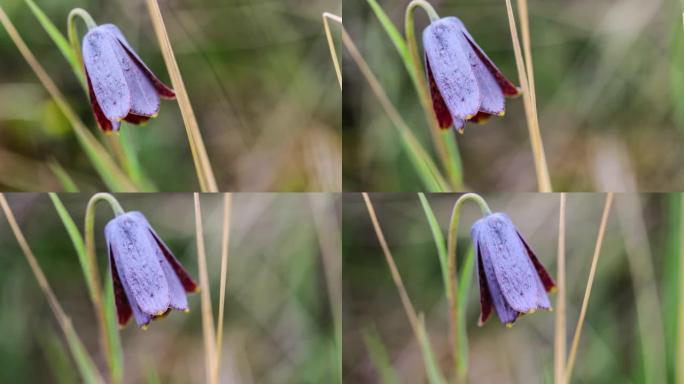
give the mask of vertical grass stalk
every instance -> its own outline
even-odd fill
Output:
[[[679,215],[679,227],[680,231],[679,242],[679,265],[678,292],[678,304],[676,340],[675,363],[675,371],[676,383],[684,383],[684,194],[679,194],[679,206],[680,210]]]
[[[224,204],[222,230],[221,263],[220,270],[219,311],[216,332],[216,355],[212,382],[219,383],[221,360],[221,355],[223,339],[223,329],[224,311],[226,291],[229,248],[230,230],[230,221],[232,206],[232,193],[224,193]]]
[[[532,90],[528,76],[532,73],[528,70],[523,59],[515,19],[512,8],[511,0],[505,0],[511,36],[513,44],[514,52],[519,79],[521,85],[524,106],[532,150],[533,154],[538,185],[539,192],[551,192],[552,188],[547,166],[538,119],[535,100],[537,98],[531,94]]]
[[[209,280],[207,269],[206,254],[205,249],[201,211],[199,197],[199,193],[194,193],[195,222],[198,265],[201,294],[202,321],[204,342],[205,346],[205,365],[207,382],[213,384],[217,382],[214,379],[214,372],[216,340],[214,331],[213,318],[213,313],[211,303]]]
[[[563,374],[565,368],[566,352],[566,295],[565,240],[565,232],[566,194],[561,192],[560,199],[558,238],[557,267],[557,280],[556,282],[557,294],[554,339],[554,384],[562,384]]]
[[[573,338],[566,365],[563,382],[569,384],[573,370],[582,330],[588,306],[589,299],[591,292],[601,248],[605,233],[608,218],[613,199],[613,193],[609,192],[606,196],[605,202],[594,251],[588,279],[582,304],[578,320]]]
[[[172,84],[177,96],[179,106],[183,119],[200,186],[202,192],[218,192],[217,186],[195,115],[188,96],[166,29],[157,0],[147,0],[147,5],[150,16]]]

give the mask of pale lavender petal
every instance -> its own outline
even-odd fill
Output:
[[[149,238],[146,222],[141,222],[136,215],[127,213],[116,217],[109,222],[105,228],[105,234],[110,244],[122,284],[126,290],[129,301],[135,313],[136,303],[140,310],[146,314],[153,316],[163,314],[168,309],[170,301],[169,286],[152,243]]]
[[[433,22],[423,31],[423,45],[436,84],[444,101],[455,120],[466,120],[473,116],[479,111],[481,98],[479,86],[463,46],[462,37],[463,24],[455,17],[447,17]]]
[[[469,43],[465,35],[461,33],[458,35],[473,71],[477,80],[480,91],[480,107],[479,112],[485,112],[489,114],[502,114],[505,109],[505,98],[502,90],[494,77]]]
[[[131,97],[126,80],[115,49],[119,44],[115,37],[105,29],[97,27],[90,30],[83,39],[83,46],[82,50],[84,65],[99,107],[108,120],[117,121],[124,118],[129,113],[131,102]]]

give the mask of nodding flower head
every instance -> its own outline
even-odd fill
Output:
[[[425,64],[434,110],[440,127],[445,129],[452,125],[461,133],[466,121],[483,122],[493,115],[503,116],[505,109],[505,98],[520,95],[519,89],[505,77],[474,40],[460,20],[455,17],[444,17],[433,22],[423,31],[423,43],[425,54]]]
[[[140,212],[131,211],[117,216],[106,225],[105,230],[114,290],[119,325],[124,326],[133,314],[138,325],[144,328],[153,320],[164,316],[172,309],[188,311],[186,292],[195,292],[199,288]]]
[[[493,304],[501,323],[511,326],[521,314],[532,313],[538,309],[550,310],[551,306],[547,293],[555,288],[555,283],[518,231],[508,216],[503,213],[495,213],[486,216],[475,222],[471,230],[471,234],[477,257],[477,265],[480,293],[481,313],[479,321],[480,326],[490,317]]]
[[[158,114],[160,106],[160,97],[167,98],[175,98],[175,92],[159,80],[132,49],[119,29],[111,24],[105,24],[90,29],[83,39],[82,55],[92,108],[99,127],[106,132],[118,131],[121,120],[134,124],[142,124]]]

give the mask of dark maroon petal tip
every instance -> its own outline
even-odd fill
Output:
[[[487,68],[494,77],[501,88],[504,95],[508,97],[512,97],[519,96],[521,93],[520,89],[503,75],[503,74],[479,46],[464,27],[464,35],[470,44],[470,45]]]
[[[433,105],[433,109],[439,125],[440,129],[447,129],[453,124],[453,119],[436,84],[427,56],[426,55],[425,61],[429,82],[430,92]]]
[[[537,273],[543,285],[546,292],[551,292],[555,290],[556,286],[555,282],[547,271],[538,259],[535,254],[518,231],[518,236],[524,245],[524,246],[531,261],[534,266]]]
[[[113,287],[115,299],[115,303],[117,312],[118,324],[122,327],[126,325],[132,316],[132,310],[125,294],[124,289],[121,283],[111,248],[110,246],[109,251],[110,267],[112,275]]]
[[[479,112],[469,120],[470,121],[479,124],[483,124],[487,122],[492,116],[492,114],[484,112]]]
[[[480,298],[481,312],[480,317],[478,322],[478,326],[484,325],[491,315],[492,311],[492,303],[491,294],[488,287],[485,274],[483,267],[479,250],[478,246],[477,254],[477,258],[478,278],[480,290]]]
[[[129,123],[138,125],[146,123],[153,117],[149,116],[143,116],[132,113],[129,113],[124,119],[124,121],[129,122]]]

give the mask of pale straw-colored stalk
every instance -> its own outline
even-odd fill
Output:
[[[342,23],[342,19],[341,17],[328,12],[323,12],[322,16],[324,28],[325,33],[331,56],[336,74],[340,88],[342,90],[342,76],[340,67],[334,43],[330,29],[329,24],[329,20],[335,21],[341,25]]]
[[[566,355],[566,280],[565,236],[566,206],[566,193],[560,193],[560,200],[558,238],[556,294],[556,308],[554,340],[554,384],[562,384]]]
[[[0,205],[7,219],[13,233],[38,283],[46,298],[71,349],[73,356],[77,363],[86,364],[86,367],[78,366],[85,382],[90,383],[104,383],[105,381],[101,376],[90,359],[88,359],[87,353],[69,318],[59,302],[46,277],[22,232],[6,199],[4,194],[0,193]],[[85,359],[79,359],[78,353]]]
[[[518,11],[521,22],[521,28],[522,46],[523,50],[530,96],[532,99],[532,105],[535,110],[535,115],[537,110],[536,99],[536,90],[535,85],[533,63],[531,51],[531,41],[529,16],[527,0],[517,0]]]
[[[384,91],[377,78],[373,73],[344,27],[342,29],[342,41],[352,58],[367,81],[371,89],[376,96],[386,113],[402,137],[404,143],[408,146],[407,151],[409,155],[414,156],[412,159],[421,177],[425,177],[424,182],[434,191],[447,191],[450,189],[449,185],[425,150],[422,147],[417,139],[413,134],[410,128],[401,116]]]
[[[223,339],[223,326],[226,290],[228,267],[228,260],[230,241],[230,221],[232,206],[232,193],[224,193],[224,204],[222,230],[221,260],[220,273],[219,309],[216,333],[216,355],[212,382],[219,383],[221,360],[221,355]]]
[[[213,373],[214,371],[216,341],[213,322],[213,313],[212,309],[207,268],[206,256],[202,222],[201,209],[198,193],[194,193],[195,222],[199,280],[201,292],[201,308],[205,355],[206,383],[216,384]]]
[[[363,192],[363,197],[377,237],[383,251],[394,283],[398,290],[403,307],[414,333],[415,337],[420,341],[423,337],[420,332],[418,316],[406,290],[392,254],[387,243],[381,228],[371,201],[367,193]]]
[[[532,150],[533,154],[538,185],[539,192],[551,192],[552,188],[545,156],[535,103],[536,97],[532,95],[533,88],[529,85],[532,83],[528,81],[528,77],[531,73],[531,69],[526,69],[521,48],[516,25],[515,18],[510,0],[506,0],[506,6],[510,30],[514,51],[519,80],[521,85],[523,101]]]
[[[117,165],[103,146],[88,129],[75,112],[68,104],[65,97],[43,67],[38,61],[19,34],[9,18],[0,5],[0,22],[4,27],[21,54],[57,105],[74,130],[76,136],[90,160],[103,177],[104,181],[110,189],[132,192],[138,190],[133,183]],[[106,177],[102,174],[109,174],[111,178]]]
[[[598,233],[588,279],[582,304],[578,320],[574,334],[565,369],[563,382],[567,384],[570,380],[575,362],[583,325],[593,284],[600,252],[604,237],[611,206],[613,199],[613,193],[609,192],[606,196],[604,207]]]
[[[217,192],[218,190],[216,182],[195,115],[180,72],[166,29],[157,0],[147,0],[147,4],[149,13],[161,50],[178,102],[184,123],[200,186],[202,192]]]

